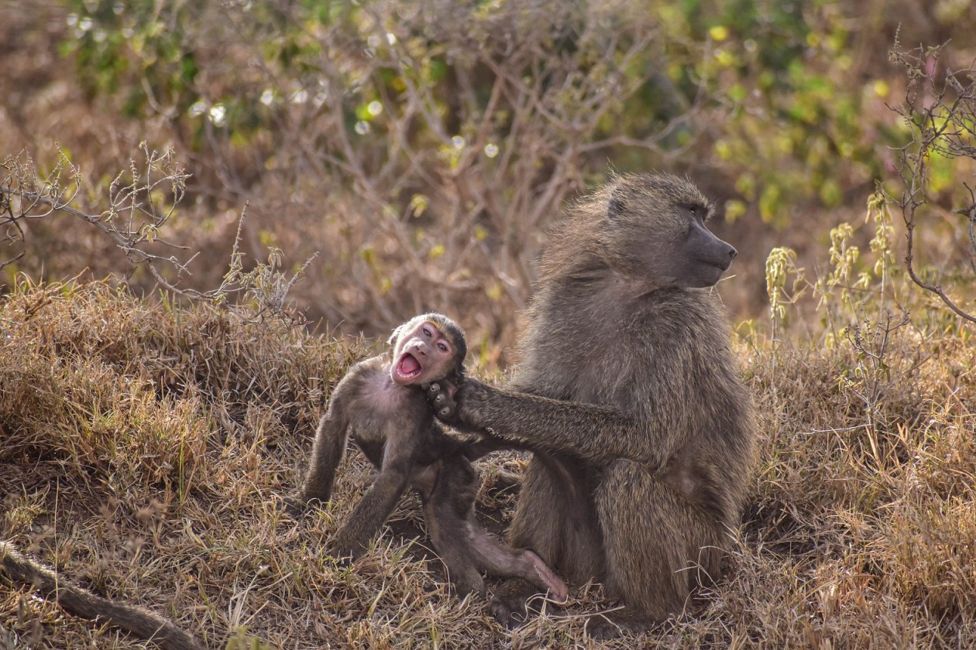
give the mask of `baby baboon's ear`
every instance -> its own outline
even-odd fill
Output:
[[[387,342],[388,345],[393,345],[396,341],[400,333],[404,326],[405,325],[401,324],[394,329],[391,334]]]

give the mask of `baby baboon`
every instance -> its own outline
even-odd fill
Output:
[[[138,606],[122,602],[109,600],[98,596],[66,579],[50,569],[30,558],[21,554],[8,542],[0,541],[0,572],[7,574],[11,579],[24,583],[32,584],[45,598],[54,600],[68,612],[86,619],[107,622],[140,638],[150,640],[166,650],[204,650],[203,644],[169,620],[155,613]]]
[[[577,583],[596,577],[627,604],[626,620],[659,620],[682,609],[696,584],[717,577],[729,531],[737,525],[753,458],[754,429],[749,395],[741,382],[728,344],[729,328],[716,292],[710,290],[737,255],[735,249],[712,234],[705,225],[713,207],[692,183],[670,175],[621,176],[579,206],[555,234],[543,256],[540,278],[520,347],[521,358],[509,389],[501,390],[471,379],[463,380],[453,398],[438,385],[430,386],[435,409],[456,405],[456,421],[464,430],[487,433],[534,450],[510,533],[513,546],[533,549],[548,565]],[[509,616],[524,594],[525,588],[509,581],[502,590],[510,596],[496,602],[496,616]]]
[[[494,441],[466,442],[450,437],[435,421],[420,385],[435,380],[460,381],[467,347],[462,331],[450,318],[434,313],[417,316],[396,329],[390,339],[392,353],[371,358],[354,365],[336,387],[316,434],[310,467],[302,491],[303,500],[329,500],[335,472],[350,436],[380,472],[332,543],[337,555],[359,555],[380,528],[409,484],[419,492],[434,547],[448,567],[450,578],[460,592],[484,592],[480,569],[496,575],[520,577],[564,600],[568,594],[565,584],[530,550],[515,551],[488,534],[475,520],[473,507],[479,478],[470,462],[498,446]]]

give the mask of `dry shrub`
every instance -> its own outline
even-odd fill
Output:
[[[23,283],[5,298],[0,317],[0,460],[5,516],[2,533],[36,552],[108,593],[151,604],[162,602],[177,607],[197,581],[180,577],[203,566],[194,551],[226,544],[245,551],[253,541],[251,529],[220,530],[219,521],[238,524],[239,508],[250,508],[291,472],[298,449],[314,426],[319,404],[352,359],[363,354],[364,345],[309,338],[302,324],[278,318],[255,319],[245,310],[220,309],[203,304],[185,308],[166,301],[140,300],[100,282],[81,286],[71,283],[35,288]],[[47,634],[34,630],[56,647],[75,646],[73,632]],[[4,611],[17,613],[19,596],[5,588]],[[288,466],[277,457],[282,447],[291,449]],[[48,621],[52,609],[25,621]]]
[[[248,312],[219,309],[202,303],[186,309],[165,301],[138,300],[101,282],[82,286],[68,283],[35,289],[23,284],[5,300],[3,327],[5,344],[0,355],[0,370],[5,380],[0,402],[4,439],[2,461],[21,459],[27,454],[60,459],[81,476],[94,474],[105,480],[182,486],[211,448],[230,436],[273,443],[283,433],[314,428],[315,406],[362,346],[322,342],[306,335],[302,326],[279,318],[249,319]],[[262,418],[256,409],[267,411]]]
[[[769,610],[748,636],[774,646],[805,644],[827,647],[888,647],[964,645],[974,643],[974,548],[973,505],[976,482],[976,446],[974,442],[976,387],[972,372],[976,357],[965,330],[926,331],[910,323],[892,327],[888,322],[887,346],[882,362],[874,365],[862,338],[854,336],[831,349],[762,346],[750,363],[765,439],[755,487],[756,499],[745,523],[745,538],[729,594],[736,600],[748,595],[743,609]],[[760,608],[755,604],[771,594],[783,594]],[[748,582],[748,591],[739,592],[734,582]]]
[[[374,550],[353,566],[341,566],[321,549],[368,484],[367,463],[355,453],[344,466],[333,502],[300,522],[284,515],[280,497],[297,486],[306,461],[315,423],[325,399],[351,362],[369,352],[363,342],[308,336],[304,324],[273,315],[259,318],[245,309],[138,299],[104,283],[31,286],[24,282],[4,297],[0,311],[0,484],[4,497],[0,534],[98,592],[155,608],[218,647],[259,637],[280,647],[320,647],[326,643],[364,647],[423,646],[433,638],[448,646],[464,645],[469,635],[487,642],[497,634],[482,604],[450,597],[438,564],[427,565],[424,537],[417,538],[417,509],[409,501],[390,524],[403,533],[379,539]],[[38,647],[130,647],[125,635],[62,615],[54,605],[29,598],[30,589],[0,585],[0,646],[25,642]]]
[[[672,60],[698,62],[702,47],[692,38],[661,39],[657,18],[638,3],[617,1],[590,5],[545,0],[526,3],[381,2],[298,4],[278,2],[126,6],[117,20],[138,32],[146,22],[159,25],[158,37],[124,38],[116,56],[127,73],[115,83],[155,97],[151,116],[125,119],[124,98],[94,93],[85,81],[109,72],[94,65],[72,69],[80,54],[41,69],[11,53],[18,74],[9,84],[0,78],[0,106],[11,91],[28,109],[12,105],[10,114],[26,113],[24,132],[54,133],[84,161],[84,190],[97,198],[141,140],[160,150],[172,143],[180,160],[191,160],[186,199],[167,226],[166,237],[202,254],[189,268],[194,277],[166,275],[171,282],[206,291],[219,283],[223,268],[208,261],[226,255],[239,207],[250,205],[242,247],[250,259],[264,259],[268,245],[285,251],[288,268],[320,253],[295,296],[311,315],[352,332],[382,333],[409,314],[444,305],[456,305],[469,315],[469,330],[489,343],[510,343],[512,313],[526,302],[544,229],[566,201],[607,174],[609,159],[676,156],[675,147],[661,144],[680,135],[692,146],[693,118],[700,110],[697,80],[680,89],[665,73]],[[97,279],[128,266],[97,237],[88,242],[84,224],[59,213],[53,222],[34,220],[26,238],[0,259],[23,253],[17,268],[36,278],[63,279],[86,269]],[[52,5],[11,16],[9,34],[49,32],[47,40],[26,40],[39,59],[63,41],[65,50],[82,45],[65,22],[88,14],[89,8]],[[153,51],[159,39],[175,39],[185,62],[200,69],[192,80],[140,79],[149,66],[169,66],[170,51]],[[63,75],[53,107],[21,89],[30,80]],[[41,160],[54,151],[16,133],[10,136]],[[89,200],[83,191],[75,206],[84,213],[101,213],[105,199]],[[133,286],[149,290],[160,280],[146,272],[126,277]],[[75,122],[87,125],[77,139],[67,132]],[[212,109],[226,112],[226,120],[207,119]],[[111,4],[92,16],[114,16]],[[104,143],[91,144],[93,130]]]
[[[552,609],[509,635],[493,622],[484,603],[476,599],[460,601],[448,592],[440,563],[429,552],[417,503],[407,498],[369,553],[349,567],[339,564],[321,550],[371,480],[368,464],[354,451],[340,469],[335,500],[298,521],[285,514],[280,497],[297,486],[316,418],[332,386],[353,359],[367,354],[364,343],[309,336],[297,323],[224,308],[137,300],[105,284],[19,286],[0,306],[0,484],[5,495],[0,534],[101,593],[143,604],[170,616],[218,648],[260,639],[276,647],[558,647],[594,645],[585,632],[588,616],[614,607],[598,585],[583,586],[563,612]],[[609,647],[675,646],[962,647],[976,642],[976,540],[975,352],[967,333],[929,318],[927,324],[871,325],[830,347],[776,344],[757,337],[740,349],[759,406],[762,448],[753,494],[726,578],[682,616],[638,637],[624,634]],[[55,606],[30,598],[30,589],[0,586],[0,616],[10,646],[16,638],[41,647],[132,647],[125,635],[60,614]],[[516,495],[506,475],[524,468],[524,457],[504,453],[485,462],[478,511],[495,531],[507,526]],[[887,327],[883,364],[864,353]]]

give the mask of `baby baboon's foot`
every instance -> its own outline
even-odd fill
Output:
[[[294,494],[283,497],[284,508],[287,513],[295,518],[299,518],[306,514],[309,509],[310,502],[306,501],[300,494]]]
[[[532,564],[536,577],[538,586],[548,589],[550,598],[555,601],[561,604],[565,604],[569,596],[569,589],[563,580],[553,572],[537,554],[530,550],[526,550],[525,555]]]
[[[460,575],[454,574],[450,574],[450,580],[456,594],[459,598],[463,598],[469,594],[475,594],[485,597],[485,587],[483,579],[476,570],[471,572],[465,572]]]
[[[489,606],[492,617],[503,626],[506,630],[515,630],[526,622],[528,616],[525,601],[518,601],[514,599],[505,599],[495,596],[491,601]]]

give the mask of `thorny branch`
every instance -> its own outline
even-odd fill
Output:
[[[966,70],[947,69],[939,78],[939,59],[943,46],[902,50],[897,39],[890,53],[891,60],[905,67],[908,79],[905,105],[894,109],[905,121],[912,133],[912,140],[898,151],[902,163],[901,172],[904,191],[893,203],[899,207],[906,229],[906,246],[905,261],[907,272],[914,283],[937,296],[956,314],[967,321],[976,323],[976,315],[965,310],[937,283],[923,279],[915,266],[916,231],[920,226],[919,212],[928,203],[929,159],[934,154],[949,158],[967,157],[976,161],[976,61]],[[970,264],[976,259],[976,196],[967,184],[971,205],[956,211],[968,219],[968,233],[971,247]]]
[[[24,154],[6,159],[0,163],[0,210],[0,227],[6,228],[5,237],[8,244],[25,243],[27,238],[26,224],[61,213],[80,219],[104,232],[134,265],[144,265],[159,283],[178,293],[182,291],[169,283],[158,271],[156,264],[162,262],[175,266],[180,273],[186,272],[186,263],[175,256],[164,256],[149,251],[151,243],[179,249],[185,248],[159,238],[159,231],[169,219],[184,193],[187,174],[172,162],[172,151],[157,152],[143,143],[144,165],[140,170],[132,160],[128,171],[121,171],[108,186],[108,208],[98,213],[89,213],[76,207],[82,187],[80,171],[62,152],[52,171],[44,175],[39,174],[32,160]],[[168,200],[169,206],[164,208],[160,204]],[[12,262],[8,259],[0,268]]]
[[[0,161],[0,223],[7,245],[23,245],[28,238],[29,223],[62,213],[81,220],[105,234],[133,265],[145,268],[157,284],[171,293],[192,299],[223,303],[232,295],[242,294],[258,305],[257,316],[265,312],[282,313],[287,293],[314,257],[310,258],[290,279],[280,272],[281,252],[275,248],[270,251],[268,262],[248,271],[244,267],[240,244],[246,208],[242,211],[227,270],[218,287],[205,291],[181,287],[168,279],[159,268],[163,266],[175,269],[178,276],[191,274],[187,266],[196,258],[197,252],[184,259],[171,255],[160,255],[152,250],[162,247],[184,250],[188,248],[162,239],[160,233],[175,211],[185,192],[187,174],[173,159],[173,151],[169,149],[159,152],[142,143],[143,162],[140,167],[132,160],[127,171],[120,172],[109,184],[107,192],[108,208],[96,214],[76,207],[82,187],[80,171],[62,152],[53,169],[48,174],[39,174],[32,160],[24,154]],[[0,262],[0,270],[22,258],[27,252],[22,250],[11,258]]]

